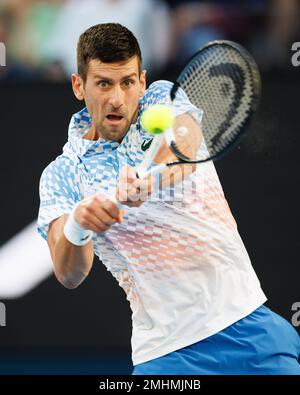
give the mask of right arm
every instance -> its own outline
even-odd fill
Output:
[[[86,278],[90,271],[93,263],[94,253],[92,239],[85,245],[81,246],[77,246],[71,243],[64,235],[64,227],[70,215],[64,214],[50,223],[47,240],[51,256],[54,266],[54,272],[57,279],[61,283],[67,288],[74,289]],[[90,197],[84,199],[78,203],[74,212],[74,218],[78,225],[85,229],[91,230],[97,233],[102,233],[109,229],[112,224],[121,222],[121,214],[115,204],[105,198],[105,195],[98,193]]]

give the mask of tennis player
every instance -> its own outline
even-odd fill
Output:
[[[152,137],[142,128],[139,115],[151,104],[166,102],[172,85],[169,81],[156,81],[146,89],[146,73],[142,69],[141,53],[137,40],[128,29],[118,24],[109,23],[92,26],[80,36],[77,49],[78,74],[71,75],[74,95],[87,106],[72,117],[69,128],[68,141],[63,148],[63,153],[46,167],[40,179],[40,203],[38,230],[48,243],[57,279],[67,288],[75,288],[89,275],[95,253],[125,291],[132,310],[132,346],[133,374],[299,374],[300,339],[292,325],[264,305],[267,299],[252,266],[225,198],[213,163],[209,162],[195,167],[188,164],[181,180],[173,183],[164,183],[156,191],[154,178],[146,181],[136,178],[134,168],[141,162],[150,146]],[[185,94],[181,91],[174,110],[177,118],[192,111],[200,121],[203,113],[191,104]],[[125,213],[116,206],[116,197],[127,207]],[[183,170],[176,166],[174,172]],[[198,142],[202,150],[204,142]]]

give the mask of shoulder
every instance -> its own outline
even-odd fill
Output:
[[[142,99],[141,104],[142,108],[146,108],[151,105],[158,104],[165,104],[169,98],[170,92],[174,84],[170,81],[164,80],[159,80],[152,83],[147,89]],[[174,101],[173,105],[179,105],[182,103],[190,103],[188,97],[184,91],[180,87],[177,92],[175,101]]]
[[[173,85],[173,82],[166,80],[158,80],[149,85],[149,86],[146,91],[146,95],[149,91],[150,95],[151,93],[164,94],[165,92],[169,93]]]
[[[159,80],[152,83],[148,88],[140,103],[140,111],[139,116],[146,109],[150,106],[156,104],[167,104],[170,97],[170,92],[173,86],[173,82],[165,80]],[[172,104],[173,110],[175,115],[179,115],[185,112],[193,112],[197,116],[197,120],[201,121],[203,113],[201,109],[196,108],[190,101],[187,95],[182,88],[179,88],[176,94],[176,97]]]
[[[40,186],[43,187],[47,187],[47,186],[58,189],[64,186],[68,185],[72,186],[75,182],[76,170],[76,165],[73,159],[64,154],[62,154],[46,166],[42,173],[40,180]]]
[[[75,164],[73,159],[68,156],[64,154],[61,154],[55,159],[46,166],[43,172],[43,174],[54,173],[64,173],[71,169],[69,168],[71,167],[75,167]]]
[[[145,106],[147,106],[155,104],[160,104],[165,102],[168,96],[173,85],[173,83],[169,81],[165,80],[160,80],[153,82],[147,89],[144,96],[143,96],[141,104]]]
[[[165,80],[157,80],[159,81],[154,81],[148,88],[146,91],[145,95],[146,97],[151,95],[158,96],[158,97],[163,95],[164,96],[168,95],[173,85],[173,82]]]

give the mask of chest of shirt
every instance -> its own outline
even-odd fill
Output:
[[[108,193],[112,192],[116,187],[119,177],[120,171],[124,166],[128,165],[134,168],[142,161],[151,142],[151,136],[145,136],[134,128],[132,128],[121,144],[114,149],[105,149],[105,147],[94,147],[81,156],[78,165],[77,164],[83,193],[83,197],[89,196],[95,193],[100,189]]]

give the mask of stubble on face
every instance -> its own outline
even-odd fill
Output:
[[[139,73],[138,59],[136,57],[127,61],[108,64],[97,60],[91,60],[89,64],[87,77],[84,89],[85,93],[84,97],[87,107],[92,119],[92,125],[84,138],[94,140],[102,139],[121,142],[128,131],[132,123],[135,123],[137,119],[139,106],[139,100],[145,91],[145,72]]]

